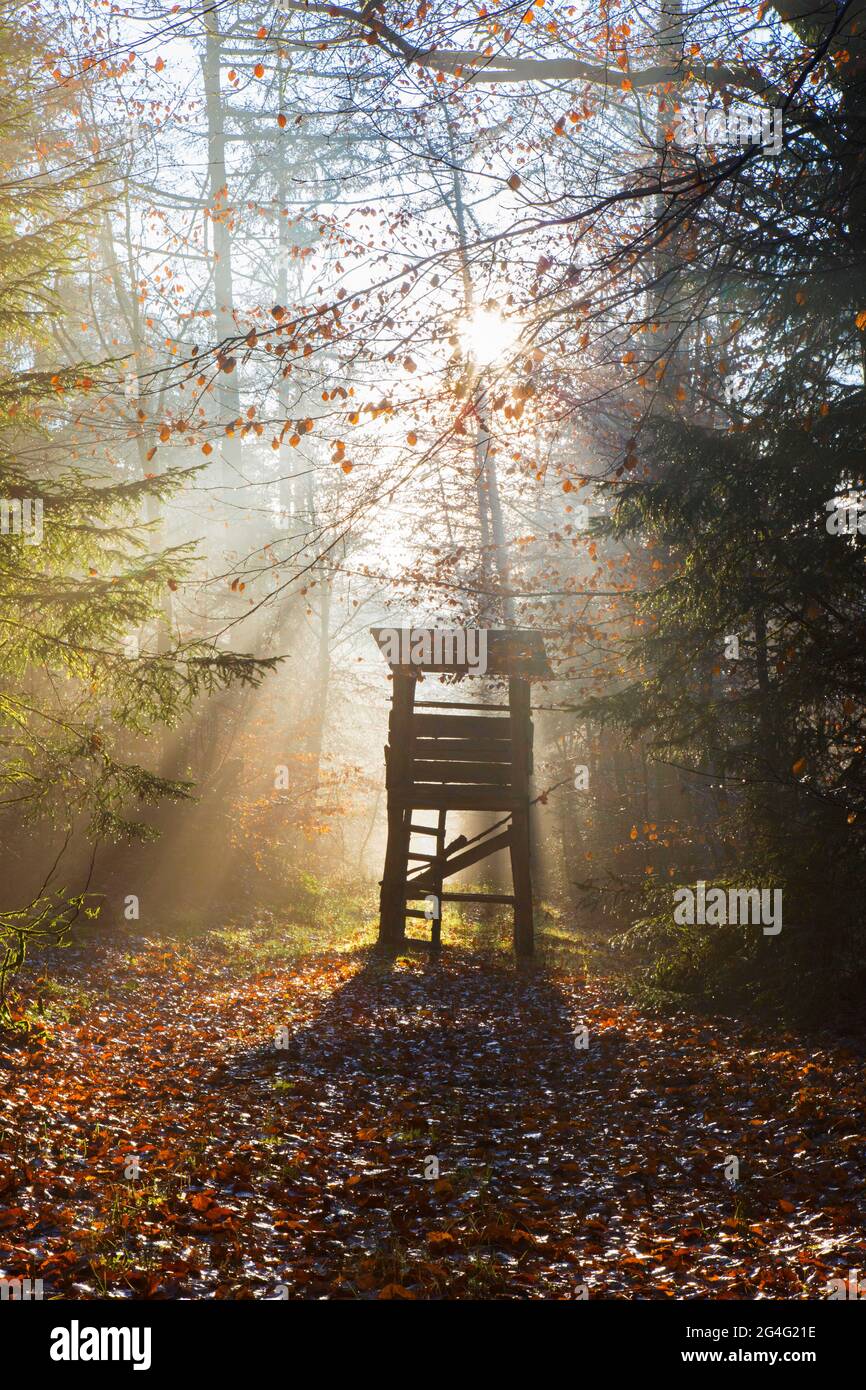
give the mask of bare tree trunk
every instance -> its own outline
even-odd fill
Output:
[[[218,339],[222,341],[236,335],[237,327],[234,316],[231,233],[228,223],[229,212],[225,144],[225,125],[221,85],[222,39],[218,26],[218,12],[214,7],[204,11],[205,44],[202,62],[206,103],[209,183],[209,214],[213,229],[215,313]],[[228,426],[240,418],[240,392],[237,367],[230,373],[220,372],[216,388],[216,397],[223,425]],[[239,436],[235,434],[221,440],[219,482],[224,487],[237,482],[239,475]]]
[[[476,492],[482,544],[482,586],[485,591],[484,610],[488,615],[492,609],[492,596],[487,595],[490,581],[488,556],[492,536],[498,581],[502,597],[503,620],[506,626],[515,626],[513,601],[510,594],[510,567],[499,495],[497,470],[489,435],[476,402],[474,415],[476,472]],[[464,312],[468,318],[475,308],[473,285],[466,255],[467,235],[465,211],[460,173],[454,143],[452,126],[449,122],[447,127],[451,156],[451,170],[454,204],[452,210],[459,236],[464,297]],[[472,389],[478,395],[483,378],[476,374]]]
[[[321,762],[331,671],[330,644],[330,622],[332,583],[330,576],[321,572],[318,583],[320,593],[319,614],[319,633],[314,701],[313,722],[309,746],[311,775],[314,788],[318,789],[321,775]]]
[[[126,267],[127,281],[123,277],[118,259],[111,223],[107,215],[102,218],[99,231],[104,263],[109,269],[118,306],[126,321],[134,364],[128,368],[127,379],[134,387],[126,397],[129,407],[134,400],[136,409],[146,417],[143,421],[136,416],[135,441],[140,476],[143,480],[147,473],[161,471],[158,463],[146,460],[148,427],[158,415],[152,404],[139,396],[138,381],[145,358],[145,343],[138,300],[128,289],[138,278],[131,238],[131,213],[127,183],[124,199]],[[154,549],[162,549],[164,544],[164,518],[161,503],[154,494],[147,494],[144,508],[145,520],[151,527],[151,544]],[[164,654],[170,645],[173,616],[172,593],[167,587],[161,601],[163,621],[157,628],[157,651]]]

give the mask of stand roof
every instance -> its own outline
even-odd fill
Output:
[[[533,629],[451,628],[372,628],[371,632],[391,670],[450,673],[489,677],[548,678],[552,675],[541,634]]]

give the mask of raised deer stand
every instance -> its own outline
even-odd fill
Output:
[[[550,674],[539,634],[524,630],[489,630],[487,675],[508,678],[508,705],[416,700],[419,673],[425,670],[472,674],[458,665],[391,665],[394,684],[386,759],[388,838],[380,898],[379,943],[395,949],[404,941],[406,918],[428,919],[429,913],[406,905],[433,896],[438,910],[432,919],[431,944],[435,952],[440,946],[442,902],[492,902],[514,905],[514,949],[518,956],[531,957],[534,947],[530,847],[530,782],[532,767],[532,729],[530,705],[530,677]],[[513,894],[443,892],[444,881],[505,848],[510,852]],[[495,822],[471,840],[462,835],[448,842],[446,820],[448,811],[491,812]]]

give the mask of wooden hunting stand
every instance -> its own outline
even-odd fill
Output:
[[[531,679],[551,675],[540,634],[527,630],[487,630],[486,676],[508,680],[508,705],[416,700],[416,687],[423,672],[451,672],[460,678],[480,675],[467,664],[393,660],[393,629],[371,629],[392,669],[393,689],[386,760],[388,838],[380,898],[379,944],[393,947],[404,941],[406,917],[431,920],[431,946],[440,948],[442,902],[490,902],[514,905],[514,951],[520,956],[531,956],[534,944],[530,852],[530,777],[532,769]],[[507,847],[510,853],[514,894],[443,892],[443,881]],[[448,842],[446,832],[447,811],[493,812],[496,821],[471,840],[462,835]],[[434,629],[402,630],[404,654],[426,633],[433,637]],[[433,896],[436,915],[406,905]],[[435,824],[420,823],[412,817],[416,811],[436,811]],[[420,837],[425,849],[413,849],[413,837]]]

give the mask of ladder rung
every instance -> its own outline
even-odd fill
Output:
[[[488,902],[514,905],[516,900],[514,895],[499,894],[459,893],[442,893],[440,896],[442,901],[461,902]]]
[[[498,894],[464,893],[453,893],[443,892],[437,895],[442,902],[487,902],[514,905],[516,901],[514,895]],[[417,885],[407,885],[405,892],[406,899],[415,900],[435,894],[431,887],[425,887],[417,892]],[[415,915],[425,915],[416,912]]]
[[[418,852],[409,852],[407,857],[410,859],[423,861],[429,863],[435,863],[437,856],[431,854]]]
[[[439,709],[443,708],[458,709],[465,709],[482,712],[486,712],[492,710],[510,712],[510,706],[506,704],[488,704],[451,702],[441,701],[415,701],[413,709]]]
[[[419,910],[406,908],[404,915],[407,917],[431,921],[427,916],[426,912]]]
[[[433,836],[437,836],[439,832],[438,829],[420,825],[410,824],[410,832],[421,834],[425,834]]]

